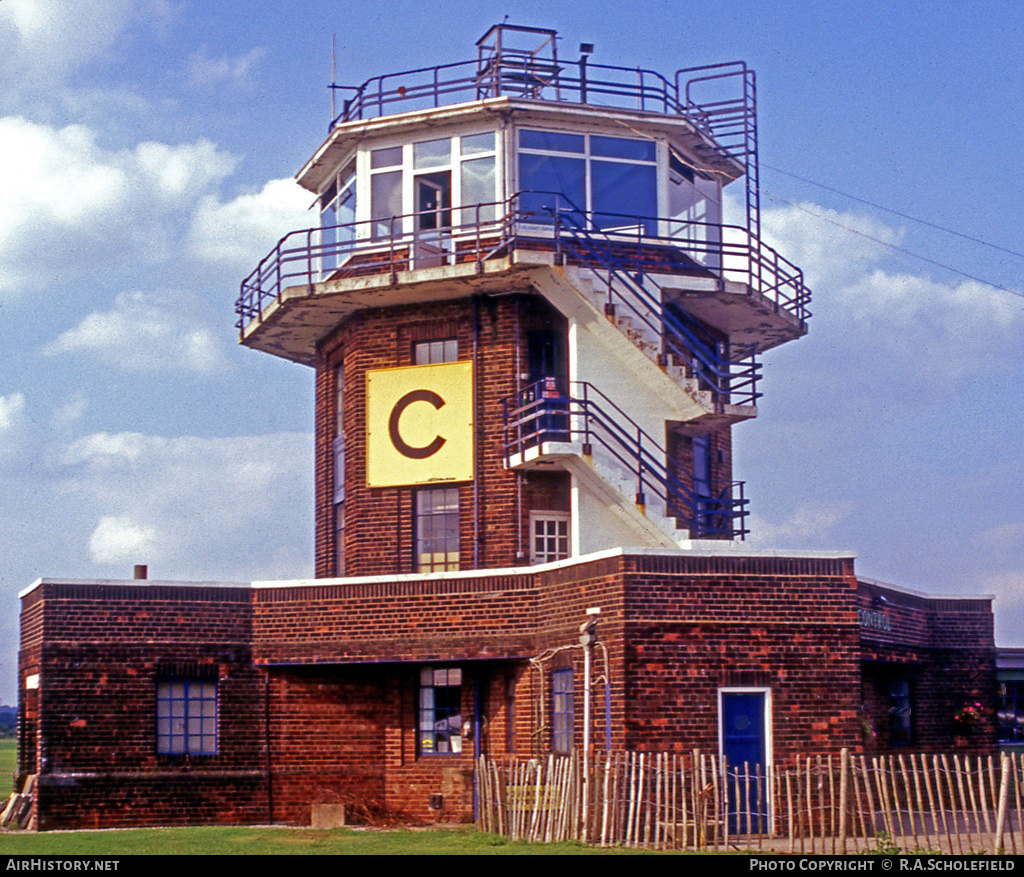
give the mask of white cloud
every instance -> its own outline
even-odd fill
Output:
[[[889,250],[861,235],[896,243],[902,234],[871,218],[855,214],[839,214],[811,204],[765,211],[762,222],[765,239],[803,269],[813,293],[811,335],[821,354],[827,352],[830,366],[823,376],[820,363],[804,357],[796,369],[812,365],[834,390],[840,382],[860,396],[899,404],[954,391],[988,370],[999,375],[1007,357],[1015,355],[1024,325],[1024,301],[973,280],[936,280],[925,275],[883,268]],[[842,404],[842,397],[831,396],[830,407]],[[863,233],[854,235],[838,225]],[[829,222],[817,218],[825,214]]]
[[[841,213],[809,202],[763,211],[761,224],[764,241],[802,270],[811,288],[828,287],[850,281],[868,271],[890,252],[886,244],[898,245],[904,236],[902,232],[863,214]]]
[[[763,545],[784,548],[800,548],[825,546],[835,539],[838,528],[849,519],[854,504],[844,501],[831,504],[814,500],[803,502],[783,520],[769,521],[752,514],[750,544],[754,546]]]
[[[161,559],[154,528],[140,526],[125,516],[104,516],[100,520],[90,539],[89,552],[92,559],[98,563],[118,563],[130,561],[140,557],[152,560]]]
[[[44,350],[47,354],[88,353],[105,363],[133,371],[176,370],[199,373],[209,373],[225,366],[226,356],[218,335],[211,327],[194,322],[189,316],[198,308],[192,296],[173,294],[148,294],[135,292],[119,294],[111,311],[90,313],[75,327],[64,332]]]
[[[137,433],[94,433],[63,446],[55,463],[59,492],[75,505],[78,520],[94,522],[87,538],[89,556],[95,564],[149,563],[159,565],[154,573],[160,577],[203,578],[293,577],[307,574],[312,532],[312,440],[310,435],[285,433],[257,436],[208,438],[192,437],[168,438]]]
[[[51,426],[58,430],[69,428],[82,419],[89,406],[88,398],[83,393],[75,393],[53,409],[50,420]]]
[[[315,221],[308,210],[312,197],[289,178],[267,182],[259,192],[242,195],[225,203],[213,195],[206,196],[199,205],[189,235],[191,251],[201,258],[219,264],[237,273],[251,271],[285,233],[313,225]]]
[[[0,396],[0,433],[10,432],[18,428],[23,421],[24,417],[25,399],[22,393],[16,392],[5,396]]]
[[[246,54],[234,57],[211,57],[205,47],[192,55],[188,64],[188,74],[190,83],[194,86],[203,87],[219,87],[223,85],[248,88],[252,86],[251,78],[256,67],[266,54],[266,50],[261,47],[256,47]]]
[[[108,51],[117,41],[128,25],[136,5],[134,0],[4,0],[0,5],[0,24],[6,24],[16,38],[10,47],[31,69],[51,75],[60,75]]]
[[[64,274],[78,276],[89,269],[137,261],[151,263],[169,255],[199,197],[235,169],[236,159],[206,140],[175,145],[147,142],[129,150],[111,151],[99,146],[95,132],[79,124],[56,128],[17,117],[0,118],[0,298],[62,281]]]
[[[26,397],[20,392],[14,392],[0,397],[0,464],[6,465],[17,462],[26,445],[30,424],[26,411]]]

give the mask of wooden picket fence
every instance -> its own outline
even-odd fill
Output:
[[[837,753],[801,756],[764,774],[745,765],[735,768],[719,757],[695,750],[687,754],[628,752],[597,753],[585,769],[580,754],[498,760],[482,756],[477,760],[478,822],[481,829],[517,840],[544,842],[579,840],[597,844],[664,849],[773,851],[799,853],[910,852],[925,851],[961,853],[997,852],[1024,853],[1021,798],[1024,787],[1024,756],[939,754],[855,755],[844,749]]]

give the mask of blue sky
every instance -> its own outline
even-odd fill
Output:
[[[759,419],[736,429],[736,471],[753,503],[753,546],[855,551],[861,575],[935,593],[996,595],[998,643],[1024,646],[1024,505],[1022,498],[1024,263],[1021,220],[1024,8],[1018,2],[768,4],[761,2],[517,2],[215,4],[158,0],[0,0],[0,533],[0,702],[15,699],[18,592],[38,577],[126,578],[135,562],[147,562],[155,579],[240,579],[308,576],[312,570],[312,372],[237,346],[232,309],[240,281],[283,233],[316,223],[292,176],[320,144],[328,125],[331,34],[337,34],[337,82],[351,84],[382,73],[472,58],[476,39],[507,14],[512,22],[559,29],[567,56],[583,41],[595,43],[594,62],[661,70],[741,59],[758,71],[763,236],[805,271],[815,296],[810,335],[767,355]],[[788,172],[1004,248],[983,247],[787,176]],[[881,240],[978,278],[972,280],[878,244]]]

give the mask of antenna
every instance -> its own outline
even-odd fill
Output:
[[[336,49],[335,45],[336,39],[336,34],[332,34],[331,69],[331,86],[330,90],[331,96],[331,123],[336,118],[335,105],[335,95],[336,67]]]

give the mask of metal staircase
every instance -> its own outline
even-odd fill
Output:
[[[560,394],[551,380],[538,382],[503,402],[505,460],[509,468],[527,468],[556,462],[579,476],[587,476],[582,463],[616,493],[621,507],[644,519],[641,524],[655,526],[672,545],[691,539],[743,538],[747,534],[746,518],[748,511],[742,482],[733,482],[714,495],[695,492],[680,474],[663,446],[590,382],[571,382],[569,395]]]
[[[556,256],[563,265],[585,266],[589,274],[579,291],[593,301],[593,293],[599,291],[605,314],[640,350],[666,368],[678,367],[680,380],[696,379],[696,389],[711,394],[715,412],[721,414],[727,406],[754,406],[760,394],[757,389],[761,366],[754,346],[731,346],[725,342],[712,340],[699,324],[680,307],[671,304],[649,270],[658,264],[651,260],[652,247],[644,246],[640,231],[635,246],[623,247],[623,235],[599,230],[574,206],[566,205],[564,196],[556,196],[552,213]],[[637,225],[637,217],[622,217]]]

